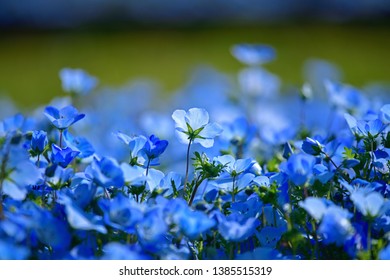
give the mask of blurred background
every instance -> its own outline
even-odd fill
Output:
[[[389,69],[390,33],[390,2],[386,0],[275,0],[142,0],[0,0],[0,103],[10,98],[21,108],[29,108],[49,102],[53,97],[63,95],[58,74],[62,67],[82,68],[99,78],[99,86],[119,87],[137,79],[152,79],[159,84],[160,92],[167,95],[181,87],[196,67],[207,66],[230,75],[235,75],[243,66],[230,55],[230,48],[234,43],[262,43],[272,45],[277,51],[277,60],[264,67],[281,77],[283,88],[301,85],[303,81],[309,78],[314,66],[322,63],[323,68],[336,66],[343,81],[359,87],[369,87],[373,82],[388,85],[390,80]]]

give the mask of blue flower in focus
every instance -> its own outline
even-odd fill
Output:
[[[79,151],[75,151],[68,147],[64,148],[61,148],[55,144],[52,144],[52,152],[51,159],[53,163],[58,165],[64,168],[66,168],[75,157],[80,153]]]
[[[191,108],[188,112],[181,110],[176,110],[172,115],[173,120],[175,121],[176,135],[179,141],[184,144],[188,144],[190,141],[194,143],[198,143],[204,147],[209,148],[213,146],[214,142],[214,138],[219,135],[222,131],[221,126],[215,123],[209,123],[209,117],[208,113],[205,109],[195,108]]]
[[[266,63],[275,59],[276,54],[275,50],[271,46],[260,44],[240,44],[234,45],[231,49],[231,53],[236,59],[245,64],[253,66],[254,65],[258,65]]]
[[[34,154],[39,155],[37,154],[42,154],[47,144],[48,144],[47,133],[44,131],[38,130],[40,131],[33,131],[32,135],[31,144],[31,148],[34,153]]]
[[[59,75],[62,83],[62,87],[64,91],[68,93],[82,95],[86,95],[96,87],[98,80],[94,77],[90,75],[85,71],[81,69],[76,69],[64,68],[60,71]]]
[[[63,135],[64,135],[65,144],[73,150],[79,152],[78,157],[81,158],[86,158],[94,154],[95,152],[94,148],[93,147],[87,139],[83,137],[76,137],[71,134],[68,130],[65,130]]]
[[[90,165],[86,169],[85,173],[89,175],[97,185],[105,188],[114,187],[122,187],[124,184],[124,177],[122,169],[114,159],[104,157],[100,160],[95,157]]]
[[[84,118],[86,114],[79,114],[78,110],[74,107],[70,105],[67,106],[62,108],[63,109],[58,109],[52,106],[50,106],[46,107],[44,113],[45,115],[54,126],[61,130],[63,130],[67,128],[78,121]]]
[[[323,150],[323,145],[319,143],[320,142],[309,137],[305,137],[307,138],[303,141],[302,148],[302,150],[306,153],[312,155],[317,156],[321,154]]]
[[[376,120],[370,121],[357,121],[357,132],[360,136],[372,138],[376,138],[379,134],[383,132],[387,125],[383,124],[382,120],[377,119]]]
[[[168,145],[168,141],[164,140],[160,140],[159,138],[154,135],[151,135],[147,140],[141,150],[146,156],[148,160],[148,162],[150,162],[154,159],[156,159],[164,152]]]
[[[290,156],[287,162],[283,162],[280,167],[289,177],[290,180],[296,185],[302,185],[308,182],[312,178],[313,174],[313,167],[315,163],[315,159],[313,156],[304,154],[295,154]]]

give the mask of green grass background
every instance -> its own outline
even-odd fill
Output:
[[[185,81],[192,68],[202,63],[210,65],[221,71],[233,74],[242,67],[230,54],[229,49],[233,44],[242,42],[270,44],[276,48],[277,60],[265,66],[271,71],[281,76],[284,84],[301,84],[303,80],[302,67],[306,59],[311,58],[325,59],[338,65],[344,73],[344,81],[360,87],[371,81],[390,81],[389,69],[390,29],[388,25],[309,25],[279,25],[271,26],[207,28],[171,30],[153,30],[149,29],[110,31],[42,32],[8,32],[0,34],[0,94],[9,96],[21,106],[30,107],[47,102],[54,96],[62,95],[58,73],[62,67],[78,67],[83,68],[100,79],[100,84],[114,86],[123,84],[134,78],[147,77],[155,79],[161,83],[164,92],[169,92],[181,86]]]

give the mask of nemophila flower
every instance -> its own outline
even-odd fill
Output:
[[[240,71],[238,76],[240,87],[244,94],[255,97],[259,96],[264,97],[273,97],[277,95],[279,91],[280,87],[280,82],[279,78],[275,75],[261,68],[257,67],[249,67],[251,68],[246,68]]]
[[[128,233],[134,233],[136,224],[143,218],[143,214],[141,210],[136,207],[129,198],[125,197],[121,193],[114,198],[110,200],[104,199],[99,199],[99,206],[102,210],[104,214],[104,221],[106,225],[110,226],[115,229],[122,230]]]
[[[154,252],[158,252],[161,248],[165,246],[167,241],[166,238],[168,227],[164,220],[161,210],[157,208],[153,208],[145,214],[143,219],[137,224],[136,229],[138,238],[141,245],[146,251]]]
[[[282,236],[286,231],[284,228],[278,227],[273,227],[267,226],[263,228],[262,228],[260,232],[256,233],[256,236],[259,241],[261,246],[264,247],[275,248],[277,244]]]
[[[74,203],[70,197],[63,192],[58,192],[57,195],[58,197],[57,202],[65,207],[66,218],[68,222],[71,227],[77,230],[93,230],[104,234],[108,233],[106,229],[102,224],[101,217],[93,215],[85,212]]]
[[[89,141],[84,137],[77,136],[77,137],[72,135],[68,130],[65,130],[63,135],[64,137],[64,141],[67,146],[68,147],[75,151],[79,151],[78,157],[81,158],[86,158],[94,154],[95,152],[94,148],[93,147]]]
[[[324,215],[327,210],[328,207],[333,204],[333,203],[328,200],[324,198],[311,197],[307,197],[304,201],[299,201],[298,205],[307,211],[315,220],[320,221]]]
[[[338,83],[339,82],[334,82],[327,80],[325,82],[325,87],[327,91],[330,100],[336,107],[341,108],[345,110],[351,111],[359,109],[365,102],[365,101],[361,93],[356,89],[351,86]]]
[[[384,197],[379,193],[375,191],[370,192],[366,190],[358,189],[351,194],[350,198],[358,210],[365,216],[370,218],[374,218],[383,215],[386,211],[390,209],[390,202],[384,199]]]
[[[27,259],[30,254],[30,250],[31,249],[26,246],[15,244],[6,240],[0,239],[0,259],[3,260],[22,260]]]
[[[91,164],[86,168],[85,172],[93,181],[95,183],[99,186],[106,188],[113,187],[122,187],[124,184],[124,179],[123,172],[121,168],[115,160],[107,157],[104,157],[100,159],[94,158]]]
[[[246,201],[235,202],[231,204],[231,205],[230,209],[231,213],[237,213],[244,216],[244,217],[249,218],[257,217],[261,214],[262,210],[263,204],[258,195],[256,194],[252,194],[252,195],[248,197]]]
[[[148,168],[152,160],[157,160],[160,155],[164,152],[168,145],[168,141],[164,140],[160,140],[159,138],[154,135],[151,135],[147,140],[144,145],[140,151],[146,155],[147,159],[147,168]]]
[[[386,127],[386,125],[382,123],[382,121],[378,119],[371,121],[357,121],[357,132],[360,136],[372,138],[376,138],[379,134],[383,132]]]
[[[32,150],[34,154],[39,155],[37,154],[42,154],[47,144],[48,144],[47,133],[44,131],[38,130],[40,131],[33,131],[31,141],[31,150]]]
[[[283,162],[280,167],[282,171],[283,171],[288,175],[290,180],[296,185],[302,185],[309,181],[313,177],[313,172],[312,170],[315,163],[315,159],[313,156],[304,154],[295,154],[290,156],[287,162]]]
[[[90,75],[85,71],[81,69],[64,68],[60,71],[59,75],[62,83],[62,87],[65,92],[75,94],[82,95],[86,95],[90,92],[97,86],[98,80],[94,77]]]
[[[150,257],[136,250],[132,250],[132,248],[128,245],[123,244],[116,242],[110,242],[105,245],[102,250],[104,255],[100,258],[103,260],[146,260],[150,259]]]
[[[379,259],[382,260],[390,260],[390,245],[389,245],[383,249],[379,252]]]
[[[266,176],[258,176],[253,179],[253,183],[257,185],[257,186],[269,188],[270,186],[270,179]]]
[[[380,110],[379,117],[380,115],[380,120],[385,124],[389,124],[390,122],[390,104],[385,104],[387,105],[382,106]]]
[[[330,206],[323,215],[321,223],[318,229],[318,233],[323,237],[323,242],[326,244],[335,244],[339,246],[343,245],[353,234],[353,228],[349,220],[351,214],[346,210],[340,207],[336,206]]]
[[[187,111],[181,110],[176,110],[172,115],[173,120],[175,121],[176,135],[179,141],[184,144],[188,144],[191,142],[198,143],[204,147],[209,148],[213,146],[214,142],[214,138],[219,135],[222,131],[221,126],[215,123],[209,123],[209,117],[208,113],[205,109],[197,108],[192,108]]]
[[[53,163],[65,168],[73,161],[80,152],[79,151],[75,151],[68,147],[64,148],[62,148],[56,145],[57,144],[52,144],[52,152],[51,159]]]
[[[225,240],[230,241],[236,242],[240,242],[245,240],[251,236],[256,232],[258,226],[260,225],[260,221],[256,218],[247,218],[237,213],[233,213],[219,221],[218,228],[219,232]]]
[[[302,149],[305,153],[316,156],[320,155],[323,151],[324,146],[318,141],[313,139],[309,137],[306,137],[302,144]]]
[[[58,109],[52,106],[50,106],[46,107],[44,113],[45,115],[54,126],[60,130],[63,130],[67,128],[78,121],[84,118],[86,114],[80,114],[76,108],[70,105],[68,105],[68,106]]]
[[[318,180],[322,183],[325,184],[330,181],[333,177],[334,176],[334,172],[329,170],[329,168],[322,164],[316,164],[315,166],[314,164],[313,170],[314,178]]]
[[[234,57],[241,62],[248,65],[260,65],[271,61],[275,58],[276,54],[275,49],[270,46],[262,44],[239,44],[235,45],[231,48],[231,52]]]
[[[13,169],[7,170],[7,174],[5,178],[1,178],[2,182],[2,190],[4,194],[16,200],[24,200],[28,192],[28,186],[37,184],[38,181],[41,180],[42,176],[41,172],[39,170],[34,164],[29,161],[21,161],[15,166],[11,168]]]

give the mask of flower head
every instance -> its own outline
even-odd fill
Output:
[[[44,113],[51,123],[56,127],[61,130],[68,128],[70,126],[85,117],[85,114],[79,114],[78,110],[74,107],[70,105],[69,105],[61,109],[58,109],[52,106],[50,106],[46,107]]]
[[[276,56],[275,51],[271,46],[260,44],[239,44],[235,45],[231,48],[231,52],[234,57],[241,62],[248,65],[259,65],[273,60]]]
[[[209,123],[209,117],[208,113],[205,109],[197,108],[192,108],[187,111],[181,110],[176,110],[172,115],[173,120],[175,121],[176,135],[178,139],[181,143],[187,144],[192,141],[201,145],[206,148],[212,147],[214,143],[214,138],[219,135],[222,131],[221,126],[215,123]]]
[[[85,95],[95,88],[98,82],[96,78],[90,75],[85,71],[81,69],[76,69],[64,68],[60,71],[59,75],[62,83],[62,87],[64,91],[68,93],[72,93],[81,95]]]
[[[66,168],[73,159],[80,153],[79,151],[75,151],[68,147],[64,148],[62,148],[54,144],[52,144],[52,155],[51,160],[52,158],[53,163],[60,165],[61,167]]]

